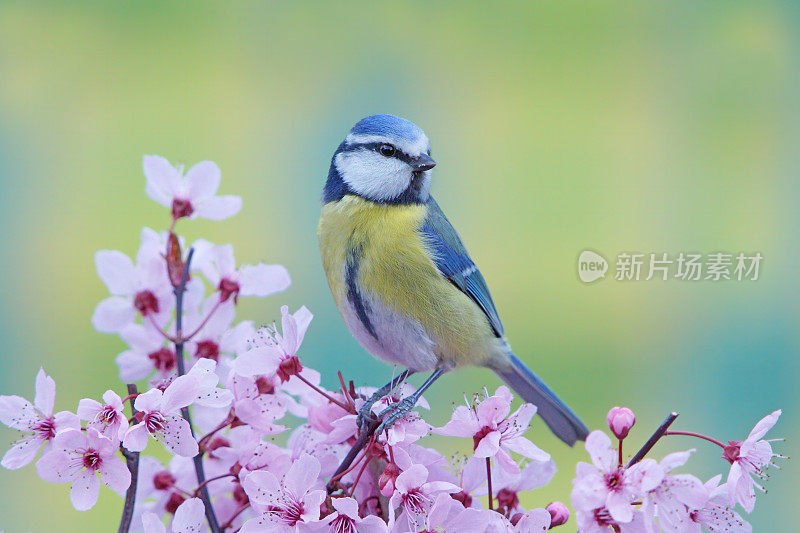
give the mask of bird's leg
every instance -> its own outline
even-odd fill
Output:
[[[378,415],[382,420],[376,431],[377,436],[384,431],[386,431],[398,420],[407,414],[414,406],[422,394],[445,372],[445,368],[441,367],[437,367],[424,383],[413,393],[407,397],[392,405]]]
[[[373,393],[359,411],[356,422],[360,432],[363,431],[369,424],[377,419],[371,410],[374,404],[386,395],[414,372],[409,370],[405,370],[395,377],[385,385]]]

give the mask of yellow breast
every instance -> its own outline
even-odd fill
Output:
[[[481,364],[487,360],[489,347],[495,341],[487,320],[477,305],[441,275],[434,263],[420,229],[428,212],[425,205],[384,205],[368,201],[356,196],[348,195],[341,200],[323,205],[318,231],[319,243],[324,267],[330,287],[339,308],[346,299],[345,272],[346,259],[352,250],[361,250],[357,281],[360,290],[380,299],[383,304],[404,315],[412,317],[420,323],[435,344],[436,356],[452,364]]]

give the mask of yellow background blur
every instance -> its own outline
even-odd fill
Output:
[[[798,147],[800,143],[798,10],[783,4],[724,2],[608,5],[601,3],[387,3],[4,2],[0,4],[0,329],[2,344],[0,393],[32,397],[34,374],[41,364],[58,382],[56,410],[75,409],[81,397],[99,397],[108,386],[121,390],[113,357],[124,348],[119,338],[94,332],[88,318],[106,292],[94,271],[93,252],[108,247],[135,254],[141,225],[165,228],[167,212],[145,197],[140,157],[150,152],[190,164],[206,158],[218,162],[223,172],[222,193],[242,195],[244,210],[230,221],[181,223],[185,235],[235,244],[238,261],[282,263],[289,269],[295,283],[284,295],[242,303],[240,316],[265,323],[278,317],[280,304],[306,305],[316,314],[302,352],[303,362],[321,371],[332,388],[337,368],[359,383],[382,384],[391,371],[361,350],[345,331],[324,283],[315,238],[319,196],[333,151],[352,124],[365,115],[384,111],[412,119],[429,134],[438,163],[432,189],[486,276],[515,350],[594,428],[603,428],[606,409],[618,403],[634,408],[639,418],[628,452],[632,453],[671,409],[682,412],[675,428],[704,431],[724,440],[743,439],[757,419],[780,406],[787,411],[771,435],[789,438],[778,451],[798,456],[798,264]],[[588,286],[576,278],[576,256],[588,247],[613,260],[618,252],[762,252],[764,260],[758,282],[617,282],[610,278]],[[122,501],[104,487],[97,507],[85,514],[71,510],[67,486],[45,484],[31,467],[0,474],[0,528],[8,532],[115,531]],[[795,460],[773,475],[751,518],[755,531],[795,531],[799,493]],[[565,448],[537,421],[528,436],[553,454],[560,469],[553,483],[522,502],[530,507],[568,498],[575,461],[587,459],[583,448]],[[429,395],[432,423],[442,423],[462,396],[499,383],[488,371],[473,370],[444,377]],[[685,470],[706,478],[727,468],[717,448],[675,437],[656,448],[656,458],[673,449],[699,448]],[[2,428],[3,451],[17,434]],[[455,442],[442,438],[437,445],[449,452]]]

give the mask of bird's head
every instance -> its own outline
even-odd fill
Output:
[[[365,117],[353,127],[334,154],[323,196],[325,202],[335,201],[347,194],[353,194],[378,203],[424,203],[428,199],[430,184],[430,171],[437,163],[431,158],[429,140],[423,131],[412,122],[392,115],[379,114]]]

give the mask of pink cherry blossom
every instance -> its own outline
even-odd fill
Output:
[[[600,431],[594,431],[586,438],[585,447],[591,458],[593,464],[577,463],[577,477],[573,481],[572,500],[573,506],[580,511],[589,512],[602,507],[607,510],[613,520],[618,523],[627,523],[632,521],[635,508],[632,504],[635,500],[642,498],[661,483],[664,475],[663,471],[653,459],[645,459],[628,468],[618,464],[617,454],[612,447],[609,437]]]
[[[242,265],[237,269],[232,245],[216,245],[201,239],[194,242],[195,254],[195,265],[212,285],[219,291],[219,300],[225,302],[232,298],[235,303],[239,296],[266,297],[286,290],[291,283],[289,275],[285,268],[279,265],[267,265],[260,263],[256,265]]]
[[[148,445],[148,434],[161,442],[174,453],[191,458],[198,454],[198,444],[192,435],[190,425],[180,416],[180,409],[187,406],[197,399],[200,389],[197,380],[190,376],[181,376],[171,383],[163,393],[158,389],[152,389],[136,398],[134,405],[139,412],[140,422],[129,428],[124,437],[123,444],[129,451],[140,452]]]
[[[111,439],[119,440],[123,437],[129,426],[128,420],[124,413],[124,406],[121,397],[111,390],[107,390],[103,395],[103,403],[87,398],[80,400],[77,411],[77,416],[81,419],[87,421],[87,428],[93,427],[102,434]]]
[[[213,220],[221,220],[231,217],[240,211],[242,203],[240,196],[217,196],[221,175],[217,165],[210,161],[202,161],[193,166],[183,175],[183,167],[176,167],[170,164],[168,160],[159,156],[150,155],[143,158],[143,169],[146,179],[146,192],[149,197],[161,205],[170,208],[174,220],[182,217],[193,218],[205,218]]]
[[[234,396],[234,408],[237,418],[264,434],[276,434],[286,430],[284,426],[275,422],[284,416],[287,410],[287,404],[295,402],[286,393],[280,390],[280,381],[277,377],[273,380],[263,377],[256,378],[234,375],[230,378],[229,387]]]
[[[630,521],[626,522],[616,522],[605,507],[603,507],[587,511],[578,510],[576,517],[577,529],[580,533],[611,533],[611,531],[618,531],[621,533],[650,533],[654,532],[653,525],[647,522],[643,513],[634,513]]]
[[[331,503],[335,511],[324,518],[319,522],[309,527],[308,530],[317,533],[383,533],[387,532],[387,524],[377,516],[371,515],[361,518],[358,511],[358,502],[354,499],[350,497],[340,497],[331,499]]]
[[[325,492],[318,480],[320,469],[319,461],[309,455],[302,455],[290,467],[281,480],[272,472],[261,470],[250,473],[243,482],[243,486],[251,502],[261,507],[262,511],[261,516],[247,521],[241,529],[242,533],[263,531],[280,532],[293,532],[300,531],[300,527],[319,521],[320,507],[325,498]]]
[[[260,433],[249,426],[245,425],[231,429],[227,436],[231,443],[230,447],[219,450],[219,455],[224,457],[239,467],[239,478],[242,482],[251,472],[259,470],[267,470],[279,477],[283,476],[288,470],[294,460],[287,451],[273,443],[262,440]]]
[[[550,461],[550,456],[523,436],[536,412],[536,406],[529,404],[523,404],[509,417],[510,405],[513,397],[507,387],[501,385],[493,396],[488,396],[478,403],[474,409],[467,406],[460,406],[455,409],[451,420],[444,426],[433,431],[441,435],[472,438],[475,456],[486,458],[496,458],[502,467],[513,473],[519,472],[519,467],[508,452],[513,451],[531,459],[542,461]]]
[[[116,492],[126,491],[131,481],[131,475],[126,465],[116,454],[119,445],[117,440],[108,439],[93,428],[89,428],[85,433],[77,429],[66,429],[58,433],[53,444],[54,449],[42,456],[36,464],[37,473],[43,480],[55,483],[71,482],[70,500],[77,511],[85,511],[93,507],[98,499],[100,482]]]
[[[197,486],[197,480],[192,461],[179,456],[174,456],[167,467],[151,456],[141,455],[139,466],[139,475],[135,508],[140,516],[144,510],[160,516],[167,514],[174,514],[179,505],[186,500],[186,493]],[[135,524],[141,521],[141,516],[135,518],[131,523]]]
[[[531,533],[541,531],[546,531],[551,528],[551,514],[547,509],[541,508],[537,508],[522,513],[513,517],[512,523],[514,523],[514,531],[522,533]]]
[[[492,486],[495,493],[498,508],[505,508],[512,517],[516,513],[525,511],[519,505],[519,494],[547,485],[555,474],[557,469],[552,459],[547,461],[529,461],[515,475],[504,469],[492,469]],[[475,466],[470,467],[479,475],[481,461],[483,461],[482,476],[486,481],[486,474],[485,461],[478,458],[473,456],[468,463],[477,462]],[[487,486],[483,484],[477,493],[481,495],[487,495]]]
[[[658,486],[650,490],[644,503],[642,511],[650,521],[654,520],[657,512],[659,522],[662,528],[672,527],[677,531],[682,531],[691,521],[688,508],[696,508],[701,506],[708,500],[708,492],[701,481],[694,476],[687,474],[669,475],[671,471],[677,467],[685,464],[693,450],[668,454],[659,464],[664,476]]]
[[[131,348],[120,353],[116,359],[119,370],[120,380],[127,382],[136,381],[146,378],[156,371],[157,377],[164,378],[172,374],[175,370],[177,361],[174,349],[171,345],[165,345],[165,337],[154,328],[131,323],[120,332],[121,337]]]
[[[233,392],[227,389],[218,387],[219,377],[215,372],[217,364],[216,361],[209,359],[199,359],[186,374],[195,380],[197,385],[196,398],[191,402],[199,406],[219,408],[227,408],[233,400]]]
[[[220,362],[224,359],[230,359],[236,353],[244,351],[248,346],[248,342],[255,337],[256,331],[251,321],[244,321],[232,327],[236,311],[231,301],[220,303],[217,296],[213,295],[206,300],[198,313],[187,313],[184,322],[184,332],[196,332],[186,344],[185,351],[197,359],[205,358]]]
[[[490,520],[490,512],[472,508],[466,508],[459,502],[446,493],[439,493],[429,511],[422,516],[421,522],[414,531],[453,533],[485,533]],[[403,533],[409,531],[402,522],[397,522],[392,530],[395,533]],[[536,531],[532,529],[527,531]]]
[[[166,264],[162,255],[163,251],[157,249],[153,242],[159,238],[151,229],[145,228],[142,233],[142,243],[137,256],[136,264],[124,253],[113,250],[100,250],[95,255],[95,262],[98,274],[112,295],[98,304],[92,317],[92,325],[99,331],[105,333],[118,333],[134,321],[137,316],[143,317],[148,325],[164,326],[170,317],[173,306],[172,288],[168,276]]]
[[[0,464],[7,469],[18,469],[30,463],[43,445],[46,453],[49,448],[48,444],[55,438],[57,432],[71,428],[80,429],[80,421],[76,415],[66,411],[53,414],[56,387],[53,379],[45,374],[44,370],[40,368],[35,381],[35,397],[33,405],[22,397],[16,396],[0,396],[0,420],[9,427],[25,433],[23,437],[15,442],[11,448],[4,455]]]
[[[682,523],[671,529],[660,522],[665,532],[670,533],[699,533],[704,530],[713,533],[752,533],[752,526],[735,511],[731,507],[729,500],[729,490],[725,484],[718,486],[721,475],[717,475],[708,481],[705,486],[707,498],[699,507],[689,509],[690,523]]]
[[[425,517],[432,507],[436,496],[440,493],[459,493],[459,487],[452,483],[444,481],[428,481],[428,470],[422,464],[414,464],[399,475],[394,482],[395,490],[389,501],[389,528],[394,530],[395,527],[409,527],[404,531],[417,531],[424,523]],[[395,511],[399,507],[402,511],[401,515],[395,520]]]
[[[203,502],[198,498],[189,498],[179,505],[175,513],[170,529],[171,533],[193,533],[201,531],[204,527],[205,517],[204,513],[205,509]],[[167,533],[167,529],[157,515],[151,512],[143,513],[142,519],[142,523],[145,533]]]
[[[771,463],[773,457],[784,457],[772,452],[771,442],[782,439],[763,440],[762,438],[776,423],[782,412],[781,410],[776,410],[759,421],[743,442],[731,441],[724,451],[724,458],[729,461],[731,465],[726,484],[728,488],[732,504],[738,502],[749,514],[753,510],[755,503],[755,487],[764,492],[763,487],[755,481],[754,477],[761,479],[766,478],[765,470]]]
[[[313,315],[303,306],[293,314],[289,314],[288,306],[282,306],[281,310],[282,318],[282,333],[278,333],[275,328],[262,328],[258,331],[259,335],[251,349],[239,355],[234,364],[234,371],[238,374],[244,376],[266,375],[277,374],[283,382],[289,381],[292,376],[304,370],[298,359],[297,354]]]

